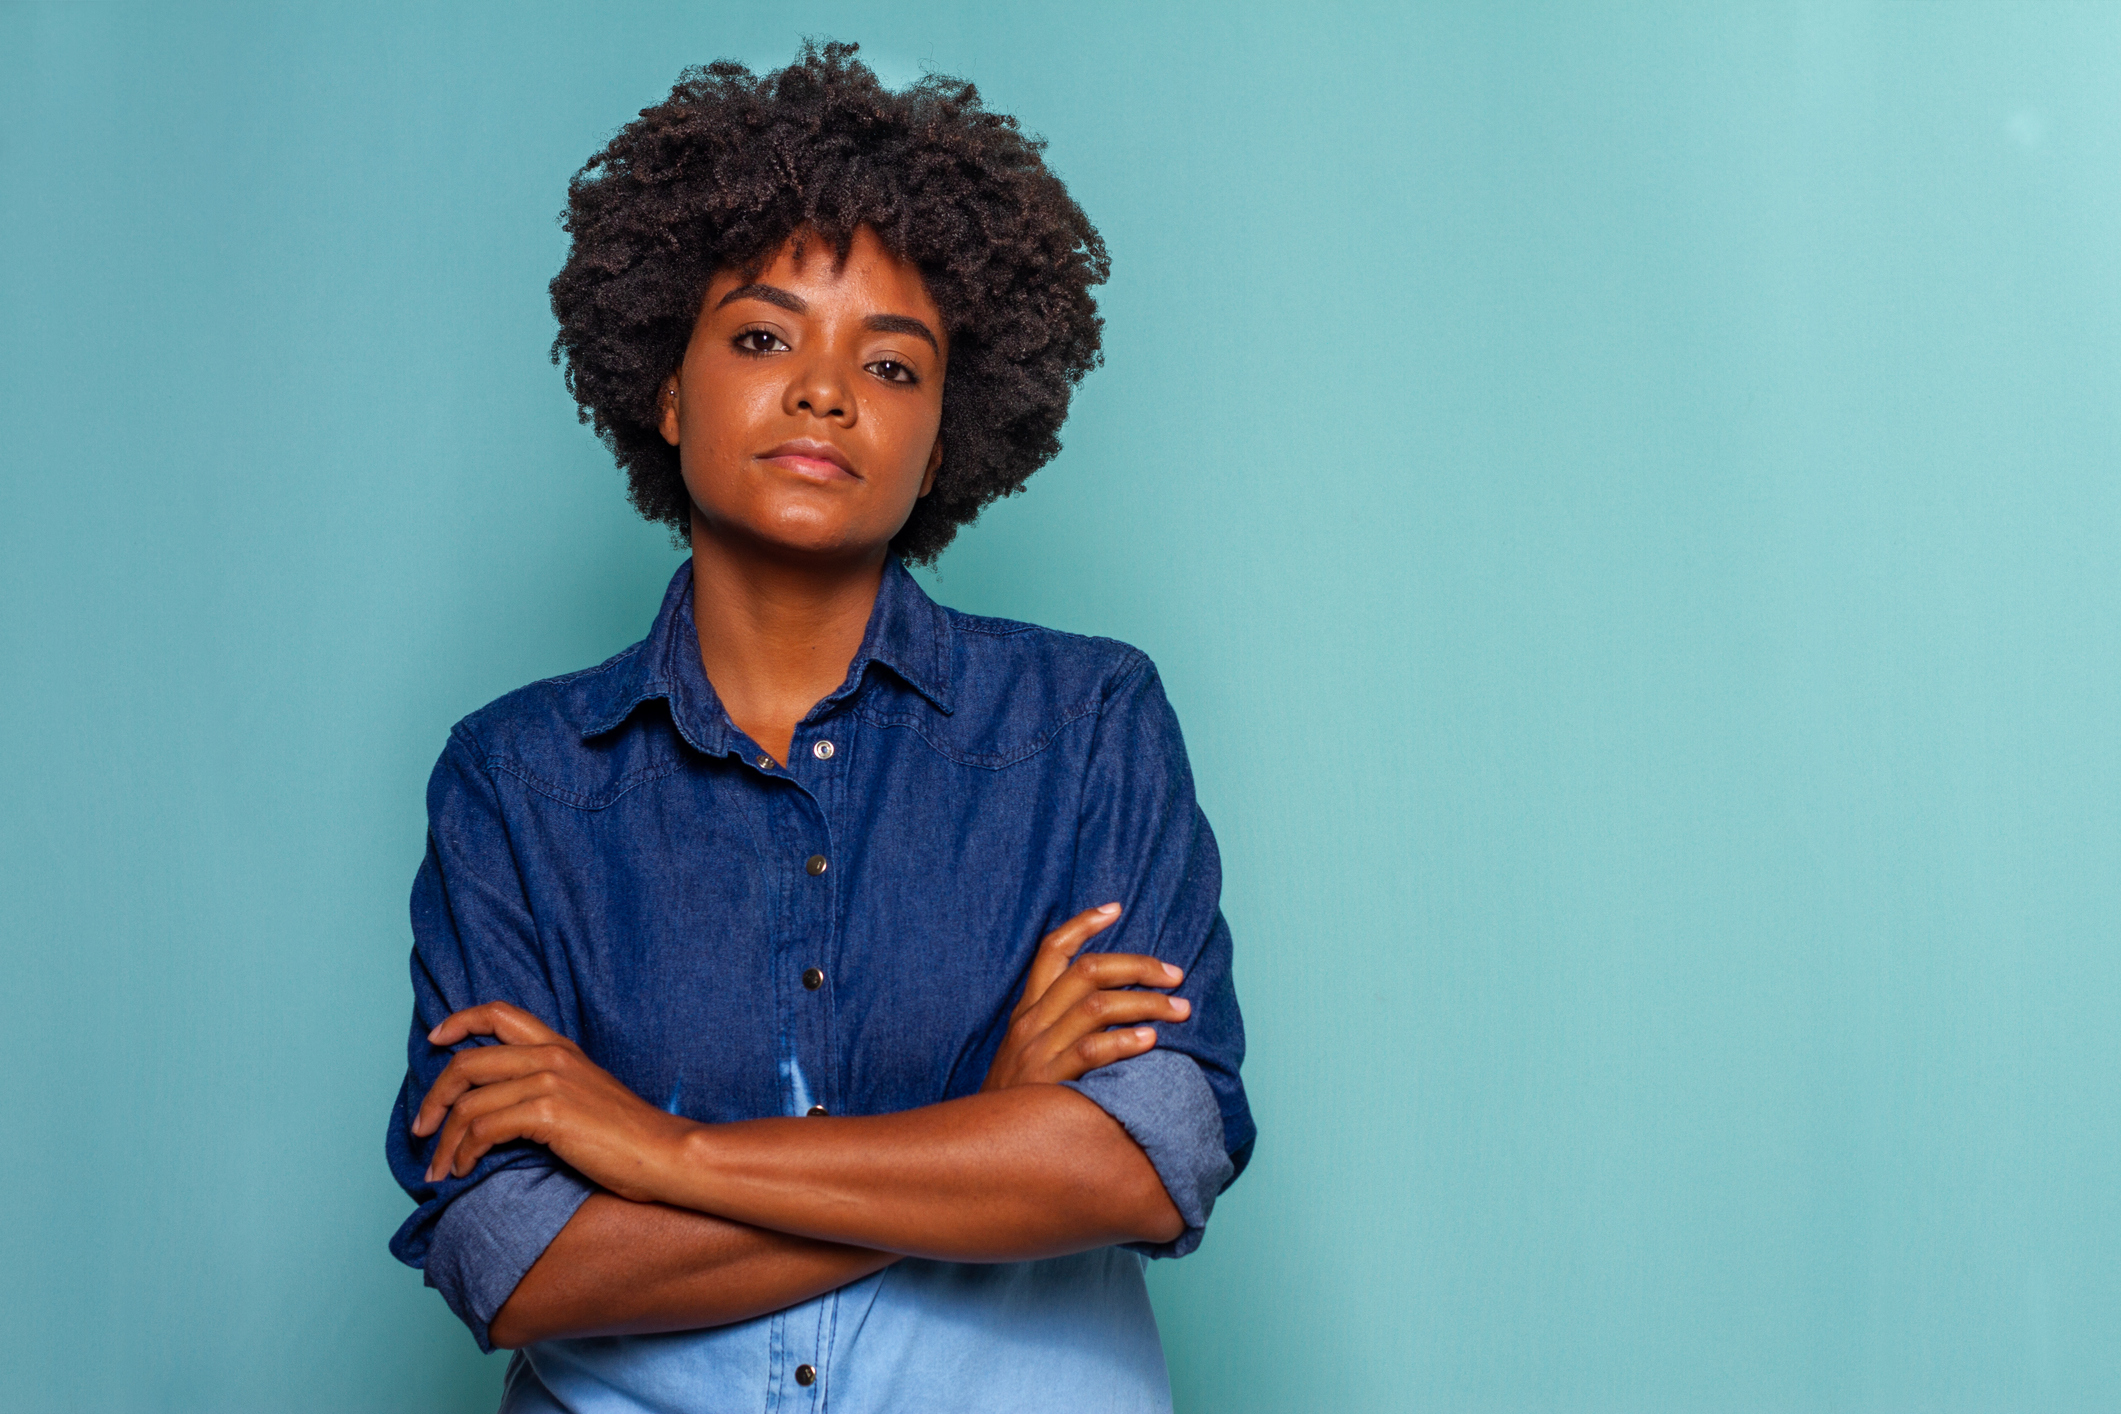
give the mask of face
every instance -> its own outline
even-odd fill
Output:
[[[919,498],[930,490],[943,453],[938,440],[947,347],[941,317],[917,269],[890,254],[870,229],[860,228],[843,265],[814,233],[798,259],[794,238],[755,276],[725,270],[710,282],[680,369],[663,386],[661,432],[676,447],[692,504],[692,537],[697,548],[704,538],[818,560],[879,559]]]

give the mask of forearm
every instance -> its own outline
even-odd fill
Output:
[[[1044,1258],[1122,1242],[1172,1240],[1184,1227],[1148,1158],[1117,1123],[1088,1098],[1052,1084],[1025,1085],[890,1115],[852,1118],[770,1119],[698,1127],[677,1147],[653,1182],[659,1198],[737,1222],[822,1241],[947,1261],[1006,1261]]]
[[[513,1348],[543,1339],[662,1332],[724,1325],[780,1310],[859,1279],[899,1259],[891,1254],[770,1231],[691,1210],[628,1200],[602,1193],[589,1197],[533,1265],[490,1324],[493,1344]]]

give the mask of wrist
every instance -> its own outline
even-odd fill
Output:
[[[680,1120],[661,1149],[658,1165],[659,1201],[698,1211],[709,1211],[705,1201],[713,1188],[712,1180],[716,1155],[720,1147],[714,1124]]]

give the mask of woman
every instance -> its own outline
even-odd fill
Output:
[[[413,896],[415,1027],[388,1148],[395,1173],[420,1206],[393,1241],[488,1347],[511,1346],[507,1410],[1151,1410],[1170,1406],[1141,1258],[1188,1252],[1253,1143],[1216,854],[1155,669],[1126,645],[954,613],[930,602],[906,572],[1053,455],[1073,384],[1097,361],[1102,242],[1017,126],[945,79],[886,91],[845,45],[829,45],[760,80],[732,63],[693,71],[587,164],[570,189],[571,256],[552,288],[569,388],[628,474],[634,503],[691,545],[647,638],[599,667],[513,692],[456,726],[429,785],[430,840]]]

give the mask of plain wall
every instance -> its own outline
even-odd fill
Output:
[[[927,581],[946,603],[1132,640],[1162,665],[1223,850],[1262,1141],[1198,1255],[1152,1275],[1182,1410],[2088,1410],[2121,1407],[2121,1033],[2117,401],[2121,378],[2121,8],[2055,5],[1285,5],[1281,4],[10,5],[0,11],[0,1042],[0,1408],[32,1410],[487,1410],[501,1372],[383,1244],[408,1207],[380,1158],[408,1016],[406,893],[422,847],[424,778],[453,720],[521,682],[591,664],[642,635],[677,555],[632,513],[546,357],[567,177],[688,62],[786,63],[804,33],[855,39],[889,81],[954,72],[1035,130],[1112,247],[1106,365],[1083,386],[1060,459],[958,542]]]

